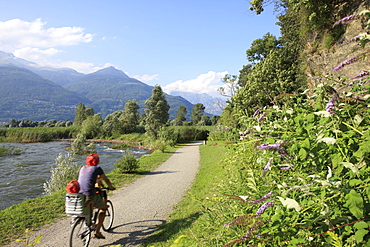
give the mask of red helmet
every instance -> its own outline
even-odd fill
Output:
[[[93,153],[89,155],[86,158],[86,164],[90,166],[95,166],[99,164],[100,160],[99,155],[95,153]]]
[[[77,180],[73,180],[69,182],[66,187],[67,193],[78,193],[80,189],[80,186]]]

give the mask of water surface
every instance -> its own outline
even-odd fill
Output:
[[[60,153],[64,155],[68,153],[67,149],[71,146],[71,141],[52,141],[54,142],[34,143],[0,143],[3,146],[12,146],[20,149],[20,155],[16,155],[0,157],[0,199],[0,210],[4,209],[14,204],[18,204],[27,199],[43,196],[44,190],[43,185],[50,177],[50,168],[56,164],[55,160]],[[125,150],[110,149],[111,144],[100,143],[96,143],[96,150],[100,157],[100,165],[103,169],[105,173],[109,173],[113,169],[117,159],[122,158],[125,154]],[[130,148],[130,150],[136,158],[150,154],[152,151],[136,148]],[[86,155],[77,155],[76,160],[81,166],[85,164]]]

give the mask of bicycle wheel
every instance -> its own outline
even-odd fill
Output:
[[[91,233],[90,229],[87,225],[86,219],[81,217],[81,218],[76,219],[72,226],[70,233],[69,240],[69,246],[72,247],[87,247],[89,244],[91,237]]]
[[[114,217],[114,210],[112,202],[109,199],[107,202],[108,207],[106,211],[106,214],[102,227],[104,231],[108,231],[112,228]]]

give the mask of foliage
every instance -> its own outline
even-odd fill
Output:
[[[250,48],[246,51],[247,59],[247,60],[253,64],[255,64],[264,59],[270,52],[272,50],[279,46],[279,42],[277,38],[273,35],[269,33],[268,33],[264,35],[262,39],[257,39],[253,41]]]
[[[178,126],[182,126],[184,121],[186,121],[186,119],[185,115],[187,114],[187,110],[185,106],[180,106],[178,109],[178,111],[176,117],[172,122],[172,125]]]
[[[37,127],[15,128],[6,128],[0,129],[0,138],[8,142],[43,142],[55,140],[60,139],[68,139],[73,137],[77,134],[80,129],[79,127],[72,126],[68,127],[55,127],[51,128],[43,127]]]
[[[239,132],[232,128],[228,127],[224,127],[220,125],[217,128],[217,130],[211,131],[209,134],[208,140],[213,141],[237,141],[239,138]]]
[[[74,161],[71,153],[67,153],[64,157],[61,153],[57,156],[55,166],[52,166],[51,171],[51,178],[44,183],[44,189],[46,194],[51,194],[60,190],[64,189],[69,181],[78,179],[78,174],[80,167],[80,165]]]
[[[131,173],[136,171],[139,167],[139,162],[135,157],[130,151],[126,150],[125,154],[123,154],[123,158],[119,159],[115,165],[117,172],[122,173]]]
[[[216,127],[206,126],[170,126],[172,127],[167,127],[168,131],[174,135],[175,135],[175,138],[173,138],[174,141],[177,137],[177,142],[180,143],[185,142],[202,140],[206,140],[208,137],[209,132],[213,130]]]
[[[92,116],[89,116],[84,120],[82,124],[81,133],[88,139],[92,139],[98,137],[100,134],[101,136],[101,130],[103,123],[103,121],[100,114],[96,114]]]
[[[199,103],[195,104],[192,110],[192,114],[190,118],[192,122],[193,125],[197,125],[201,120],[202,115],[203,116],[205,108],[203,104],[202,103]]]
[[[131,133],[135,131],[136,127],[139,123],[139,113],[138,111],[140,107],[139,106],[138,102],[135,100],[128,100],[124,106],[124,110],[122,114],[119,118],[120,124],[121,122],[121,133],[124,134]]]
[[[85,119],[86,120],[89,116],[93,116],[94,114],[94,110],[91,108],[86,108],[85,104],[79,103],[75,111],[75,115],[74,124],[76,126],[81,126]]]
[[[95,146],[93,142],[87,145],[86,138],[85,134],[79,133],[75,139],[72,143],[72,153],[81,155],[93,153],[95,152]]]
[[[17,148],[13,146],[8,146],[8,147],[4,145],[1,145],[0,148],[0,157],[2,156],[15,155],[19,155],[20,153],[20,148]]]
[[[152,96],[144,102],[146,107],[145,112],[146,113],[145,128],[147,135],[152,138],[157,139],[158,132],[160,128],[166,124],[169,118],[168,112],[170,107],[166,100],[165,94],[163,92],[160,86],[155,86],[152,91]]]

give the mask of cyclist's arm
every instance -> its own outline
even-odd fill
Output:
[[[110,181],[106,176],[107,175],[103,174],[101,175],[101,179],[103,179],[108,186],[110,190],[114,190],[115,189]]]

